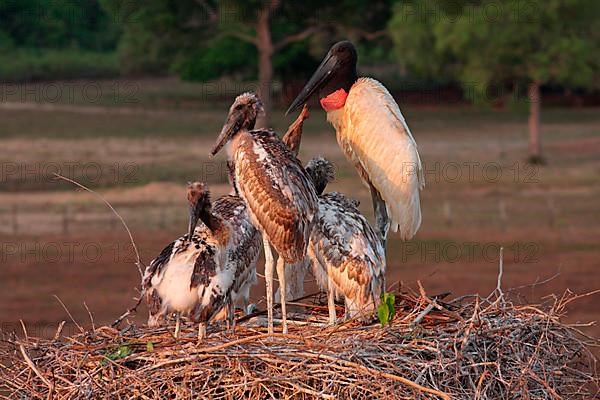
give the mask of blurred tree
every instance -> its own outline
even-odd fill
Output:
[[[51,48],[55,49],[71,47],[89,50],[110,50],[115,48],[119,34],[117,25],[113,23],[112,19],[100,6],[97,0],[78,1],[74,0],[2,0],[0,4],[0,46],[10,44],[16,47],[35,48]]]
[[[311,0],[296,2],[280,0],[131,0],[124,2],[117,0],[101,0],[104,7],[121,22],[124,32],[119,48],[121,59],[125,72],[138,72],[151,70],[174,71],[185,79],[205,81],[226,74],[239,74],[246,77],[258,73],[258,91],[264,103],[268,116],[271,105],[272,83],[275,75],[305,80],[329,45],[336,39],[344,36],[359,40],[372,40],[385,36],[387,31],[382,30],[390,14],[390,1],[373,3],[362,0],[346,0],[334,3]]]
[[[526,87],[529,109],[529,160],[535,163],[543,161],[540,143],[540,87],[545,84],[558,84],[568,87],[585,87],[592,84],[600,56],[600,2],[593,0],[508,0],[501,2],[494,0],[461,0],[450,2],[439,0],[421,2],[414,1],[395,4],[394,15],[388,26],[398,58],[419,73],[427,75],[441,74],[456,77],[463,85],[466,95],[476,102],[486,101],[508,88],[517,94],[521,87]]]

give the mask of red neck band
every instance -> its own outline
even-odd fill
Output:
[[[338,89],[338,90],[330,94],[326,97],[321,99],[320,103],[323,109],[328,112],[334,110],[340,109],[340,108],[344,107],[348,93],[343,89]]]

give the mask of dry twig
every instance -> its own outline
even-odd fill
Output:
[[[151,329],[131,326],[123,331],[103,326],[62,340],[27,337],[21,340],[10,337],[0,343],[0,398],[162,398],[295,398],[309,399],[326,398],[364,399],[371,398],[452,399],[544,398],[587,399],[597,396],[599,385],[594,358],[589,348],[599,343],[584,336],[574,327],[560,322],[566,305],[583,296],[568,292],[544,305],[513,305],[506,296],[503,301],[471,296],[452,303],[454,317],[437,301],[441,309],[430,307],[433,301],[422,291],[421,295],[397,294],[397,313],[391,327],[382,328],[377,324],[365,326],[355,321],[340,327],[321,328],[313,326],[293,327],[288,335],[276,335],[270,339],[262,327],[250,325],[251,320],[240,323],[234,335],[214,324],[201,347],[195,341],[196,326],[185,324],[182,330],[183,338],[173,340],[168,327]],[[326,320],[326,310],[319,306],[312,308],[307,304],[304,308],[311,318]],[[411,327],[415,315],[420,317],[418,331]]]

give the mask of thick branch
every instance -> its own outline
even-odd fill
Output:
[[[316,26],[312,26],[302,31],[285,37],[278,42],[274,46],[275,51],[280,50],[290,44],[296,42],[303,40],[307,38],[311,35],[320,29]]]
[[[349,27],[344,25],[338,24],[334,24],[336,30],[346,33],[349,36],[357,36],[364,39],[369,40],[374,40],[382,37],[386,37],[390,34],[386,30],[382,30],[371,32],[367,31],[357,28]]]
[[[224,31],[223,35],[237,38],[248,43],[250,43],[258,47],[258,41],[256,37],[251,35],[236,31]]]
[[[209,6],[206,0],[195,0],[197,4],[199,4],[207,13],[211,21],[217,21],[218,17],[217,11]]]
[[[269,12],[272,12],[276,10],[280,5],[280,0],[270,0],[270,3],[268,7]]]
[[[355,30],[357,34],[367,40],[374,40],[379,38],[388,36],[388,32],[385,30],[381,30],[373,32],[369,32],[360,30]]]

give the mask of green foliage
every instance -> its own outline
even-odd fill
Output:
[[[175,64],[179,65],[184,63],[185,59],[204,46],[210,40],[214,39],[212,25],[209,21],[209,16],[204,12],[204,8],[194,0],[101,0],[102,6],[109,15],[113,15],[123,32],[118,48],[119,58],[123,73],[167,73]],[[213,5],[211,1],[207,1],[208,5]]]
[[[10,37],[14,45],[18,47],[35,48],[79,48],[100,51],[110,50],[115,48],[118,38],[118,28],[111,17],[102,10],[97,0],[78,1],[74,0],[3,0],[0,4],[0,30]]]
[[[3,51],[12,50],[14,47],[14,43],[10,35],[9,35],[1,30],[0,31],[0,52]]]
[[[544,84],[557,84],[570,87],[584,87],[592,84],[600,55],[600,36],[596,28],[600,23],[600,3],[594,0],[508,0],[499,3],[495,0],[464,0],[453,2],[434,0],[424,3],[415,1],[399,3],[394,7],[394,15],[387,27],[393,39],[397,56],[414,71],[422,75],[447,74],[454,77],[464,85],[467,96],[475,101],[492,98],[491,87],[498,93],[533,82]]]
[[[184,80],[204,82],[218,78],[224,75],[241,74],[242,77],[256,76],[257,54],[256,48],[251,44],[229,37],[222,37],[202,48],[195,51],[188,56],[181,56],[181,59],[173,65],[172,70],[178,73]]]
[[[126,345],[121,345],[116,348],[116,349],[107,352],[101,362],[101,365],[107,365],[109,360],[115,361],[126,357],[130,355],[132,351],[130,347]]]
[[[146,351],[149,352],[153,352],[154,350],[154,345],[151,341],[146,343]]]
[[[223,1],[209,0],[201,2],[194,0],[101,0],[102,5],[110,15],[114,15],[124,33],[119,44],[119,57],[124,72],[177,72],[184,80],[205,81],[228,75],[245,78],[256,77],[257,63],[256,25],[258,12],[266,3],[258,0],[245,1],[233,0]],[[360,0],[347,0],[331,3],[314,0],[308,0],[303,2],[282,2],[270,18],[270,28],[274,50],[272,59],[275,76],[283,80],[306,79],[330,45],[341,38],[350,38],[359,43],[363,38],[362,33],[380,30],[389,17],[391,0],[373,3]],[[376,46],[370,46],[367,39],[361,50],[365,50],[365,62],[387,59],[389,53]],[[310,27],[319,27],[319,34],[284,46],[276,46],[284,38],[301,32]]]
[[[395,295],[392,293],[382,293],[380,299],[380,304],[378,305],[377,312],[379,320],[383,328],[386,325],[391,325],[393,318],[395,314]]]
[[[134,29],[125,30],[118,47],[118,57],[121,71],[125,74],[158,73],[163,73],[167,70],[171,60],[163,56],[162,48],[156,45],[156,41],[154,37],[149,31]]]
[[[11,50],[0,51],[0,80],[4,81],[19,82],[39,80],[82,78],[111,78],[119,75],[119,66],[115,52],[100,52],[66,49],[42,49],[38,50],[26,49],[15,49]]]
[[[0,2],[0,80],[9,81],[22,81],[40,79],[62,79],[112,77],[118,74],[117,61],[114,52],[119,36],[119,29],[110,15],[102,11],[97,0],[76,1],[72,0],[5,0]]]
[[[393,14],[388,24],[388,31],[394,43],[394,52],[398,63],[409,66],[416,75],[428,78],[443,75],[444,69],[449,63],[448,55],[435,47],[436,39],[434,32],[435,19],[420,16],[419,11],[424,3],[401,2],[394,5]]]

